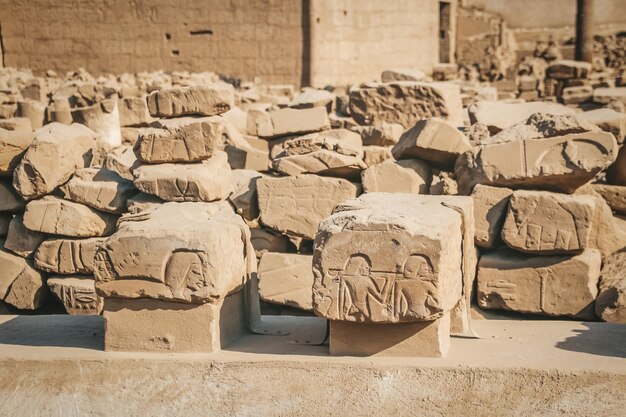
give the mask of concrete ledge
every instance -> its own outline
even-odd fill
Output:
[[[328,357],[328,346],[297,345],[294,340],[321,341],[325,332],[325,321],[316,318],[272,317],[272,325],[293,331],[288,337],[247,335],[221,352],[193,354],[103,352],[102,317],[42,316],[1,316],[0,321],[0,415],[18,416],[77,415],[219,415],[254,416],[277,415],[382,415],[527,416],[613,416],[622,415],[626,402],[626,325],[553,321],[482,320],[472,323],[482,339],[453,338],[447,358]]]

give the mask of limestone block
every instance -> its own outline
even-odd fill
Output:
[[[455,162],[459,155],[472,149],[471,145],[465,135],[453,126],[441,119],[435,117],[418,121],[415,125],[404,133],[398,142],[392,149],[393,156],[397,159],[407,159],[416,158],[424,160],[439,168],[453,171]]]
[[[563,59],[552,62],[547,69],[547,77],[555,79],[585,79],[591,73],[592,69],[591,63],[582,61],[566,60]]]
[[[51,123],[42,128],[37,130],[33,141],[14,172],[13,184],[16,190],[26,199],[30,199],[42,196],[49,193],[58,186],[66,182],[77,169],[86,167],[90,165],[96,146],[97,134],[85,126],[76,123],[69,126],[58,123]]]
[[[133,126],[145,126],[155,120],[149,113],[145,97],[125,97],[117,101],[118,102],[120,125],[124,127]]]
[[[370,126],[356,126],[350,129],[360,134],[363,146],[391,146],[396,144],[404,132],[404,127],[397,123],[388,123],[382,122],[378,124]]]
[[[364,146],[363,149],[364,154],[363,159],[364,163],[369,167],[382,163],[389,159],[394,160],[393,156],[391,152],[391,147],[379,146]]]
[[[419,120],[424,118],[437,117],[447,120],[455,126],[463,126],[462,105],[459,86],[452,83],[430,83],[402,81],[388,84],[375,85],[352,90],[350,94],[350,113],[359,125],[375,125],[380,122],[399,123],[405,128],[411,127]]]
[[[104,162],[104,168],[115,172],[122,178],[132,181],[134,178],[132,172],[139,164],[135,154],[131,146],[121,146],[110,151],[106,154]]]
[[[231,170],[224,152],[216,151],[212,157],[199,163],[142,165],[136,168],[133,172],[135,177],[134,184],[140,191],[157,196],[166,201],[202,201],[207,202],[226,199],[232,191],[233,187]]]
[[[154,91],[147,96],[147,104],[150,115],[154,117],[173,117],[189,115],[198,115],[211,116],[223,113],[234,107],[234,90],[231,85],[224,83],[216,83],[209,85],[165,89]]]
[[[467,152],[458,158],[455,167],[455,172],[461,194],[469,194],[474,185],[480,184],[518,188],[531,188],[570,193],[590,180],[599,172],[607,167],[615,160],[617,153],[617,144],[612,134],[604,132],[589,132],[542,139],[529,139],[482,146]]]
[[[481,255],[478,266],[478,303],[480,307],[490,309],[502,309],[555,316],[565,316],[594,320],[594,301],[598,292],[597,287],[601,263],[600,253],[590,248],[575,256],[531,256],[517,253],[508,249],[500,249]]]
[[[68,275],[77,274],[93,274],[95,253],[100,244],[104,241],[104,238],[96,237],[97,238],[75,239],[54,238],[43,241],[38,247],[34,255],[34,263],[37,268],[44,271],[52,273]]]
[[[0,181],[0,212],[17,212],[22,211],[25,206],[26,202],[21,196],[16,193],[14,189],[9,182]]]
[[[129,213],[136,214],[140,212],[151,209],[159,205],[164,203],[165,201],[158,197],[150,194],[140,192],[127,200],[127,208]]]
[[[232,209],[228,203],[165,203],[151,210],[120,218],[117,231],[103,242],[96,252],[94,272],[98,294],[104,297],[125,298],[150,298],[199,304],[214,303],[241,288],[247,278],[246,254],[249,232],[243,221]]]
[[[121,213],[125,211],[128,198],[134,195],[138,192],[132,182],[121,177],[117,173],[113,171],[101,168],[84,168],[76,171],[70,180],[59,189],[64,193],[64,198],[71,201],[84,204],[98,210],[111,213]]]
[[[603,88],[598,88],[594,89],[593,96],[593,101],[597,103],[604,104],[609,104],[612,102],[618,102],[626,104],[626,87],[607,87]]]
[[[46,234],[27,229],[24,224],[22,214],[17,214],[10,222],[6,239],[4,243],[4,249],[14,253],[25,258],[31,258],[33,254],[38,247],[46,238]]]
[[[317,227],[321,220],[330,215],[336,205],[346,200],[356,197],[360,193],[359,186],[344,179],[305,174],[293,177],[271,178],[262,178],[257,181],[257,185],[259,200],[260,220],[264,225],[291,236],[313,239],[317,231]]]
[[[30,100],[26,99],[17,103],[17,114],[19,117],[28,118],[30,121],[32,129],[37,129],[43,126],[46,120],[46,104],[38,101]]]
[[[31,131],[19,130],[11,131],[0,128],[0,176],[10,176],[20,162],[26,150],[31,144],[34,138],[34,133]]]
[[[31,261],[25,259],[19,256],[14,255],[4,250],[0,250],[0,267],[2,271],[0,275],[0,299],[9,304],[19,309],[35,310],[39,307],[44,299],[46,292],[44,275],[33,267]]]
[[[404,194],[370,193],[338,205],[330,216],[321,222],[314,244],[313,269],[315,279],[313,289],[313,306],[315,314],[333,320],[375,323],[398,323],[435,320],[443,317],[455,307],[463,295],[465,273],[471,274],[475,265],[473,254],[473,212],[471,199],[467,197],[420,196]],[[464,264],[472,258],[472,265]]]
[[[626,186],[626,146],[622,146],[619,151],[615,160],[608,168],[606,172],[606,180],[608,184]]]
[[[597,183],[592,185],[594,190],[603,197],[612,210],[626,215],[626,186],[610,185]]]
[[[479,123],[484,124],[493,135],[506,128],[527,120],[533,113],[542,113],[556,115],[575,114],[574,110],[561,104],[545,102],[515,102],[511,103],[502,101],[480,101],[470,106],[468,109],[470,120],[472,124]]]
[[[223,130],[222,118],[217,117],[210,117],[198,122],[186,124],[181,126],[162,129],[148,128],[140,134],[134,149],[138,158],[144,162],[153,163],[176,162],[194,162],[210,158],[222,138]]]
[[[325,108],[321,107],[313,107],[311,108],[301,109],[285,108],[270,112],[270,117],[272,126],[270,135],[260,134],[268,132],[258,132],[260,136],[269,138],[285,136],[289,135],[302,134],[330,129],[330,121]]]
[[[527,139],[550,138],[564,135],[599,131],[599,128],[586,120],[570,114],[562,114],[558,115],[543,113],[534,113],[526,120],[506,128],[482,142],[481,144],[491,144],[522,140]]]
[[[361,173],[361,181],[365,192],[380,192],[399,193],[428,194],[432,180],[432,172],[430,166],[426,163],[417,159],[406,159],[401,161],[387,160],[380,164],[371,166]]]
[[[605,262],[601,272],[599,284],[599,292],[596,299],[595,308],[596,313],[603,321],[618,323],[626,323],[626,252],[620,251],[610,256]]]
[[[110,235],[115,229],[117,216],[95,210],[85,205],[69,201],[53,196],[46,196],[40,199],[30,201],[26,206],[23,223],[30,230],[45,233],[76,237],[93,237]]]
[[[253,170],[242,170],[238,169],[232,171],[233,187],[233,191],[228,200],[233,204],[237,213],[247,220],[255,220],[259,215],[257,184],[259,178],[265,177],[265,175]]]
[[[318,107],[325,107],[329,113],[332,107],[332,104],[335,98],[335,95],[329,91],[307,88],[301,93],[294,97],[294,99],[289,103],[289,107],[298,109]]]
[[[258,266],[259,288],[259,293],[262,300],[275,304],[286,305],[312,312],[312,289],[313,285],[312,256],[308,255],[266,252],[261,258]]]
[[[98,136],[98,142],[100,145],[110,149],[121,145],[122,141],[119,110],[116,99],[108,99],[91,106],[72,110],[72,118],[74,122],[82,124],[95,132]]]
[[[487,186],[479,184],[475,187],[471,196],[474,202],[475,225],[476,229],[475,240],[475,245],[485,248],[493,248],[496,243],[500,241],[500,235],[507,213],[509,199],[513,192],[511,189],[505,188]]]
[[[69,277],[59,276],[52,276],[47,280],[47,284],[51,291],[61,302],[64,306],[66,311],[71,315],[99,315],[103,307],[103,299],[97,295],[95,289],[95,281],[92,276],[73,276]]]
[[[609,108],[602,108],[584,112],[577,115],[579,119],[588,121],[598,126],[602,130],[613,134],[619,144],[623,143],[626,136],[626,114],[618,112]]]
[[[426,74],[422,71],[418,69],[404,68],[392,68],[394,69],[384,70],[381,75],[381,81],[384,83],[388,83],[396,81],[420,81],[426,77]]]

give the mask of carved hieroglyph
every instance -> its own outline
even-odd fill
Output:
[[[213,203],[187,203],[165,203],[157,207],[120,219],[117,232],[106,239],[96,252],[94,273],[96,278],[98,294],[105,297],[128,298],[151,298],[200,304],[208,302],[216,302],[242,287],[247,277],[245,245],[249,238],[249,232],[243,221],[227,202]]]
[[[55,238],[46,240],[41,243],[35,252],[34,261],[36,267],[44,271],[60,274],[88,274],[93,272],[95,254],[96,250],[105,238],[97,237],[98,238],[75,239],[69,239]]]
[[[51,291],[61,302],[64,306],[67,312],[72,315],[98,315],[102,311],[103,305],[103,299],[96,294],[95,287],[95,280],[90,276],[83,276],[61,277],[51,277],[47,280],[47,284]]]
[[[463,275],[465,268],[464,262],[473,257],[466,244],[473,248],[473,242],[464,242],[464,226],[473,231],[473,217],[465,224],[463,210],[467,209],[471,217],[471,199],[467,197],[420,196],[405,194],[369,193],[336,206],[332,215],[322,222],[314,244],[313,267],[314,274],[313,305],[315,314],[329,319],[359,322],[390,323],[424,321],[441,318],[455,306],[462,297]]]
[[[618,147],[613,135],[605,132],[589,132],[542,139],[531,139],[519,140],[479,147],[465,153],[457,159],[455,169],[459,190],[463,194],[469,194],[475,184],[481,184],[519,188],[529,188],[571,193],[590,180],[599,172],[609,166],[616,159]]]

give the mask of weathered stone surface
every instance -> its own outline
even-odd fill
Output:
[[[127,200],[127,208],[129,213],[135,214],[145,210],[147,210],[164,203],[165,201],[158,197],[150,194],[140,192]]]
[[[473,230],[472,218],[464,224],[464,215],[473,217],[471,199],[467,197],[450,197],[418,196],[403,194],[371,193],[338,205],[330,216],[322,221],[314,243],[313,270],[315,279],[313,290],[313,306],[315,314],[333,320],[379,323],[430,321],[440,318],[453,309],[462,297],[464,281],[465,263],[472,255],[461,248],[473,247],[473,242],[465,242],[463,227]],[[471,268],[475,268],[474,257]]]
[[[401,161],[388,160],[380,164],[371,166],[361,173],[361,181],[365,192],[380,192],[399,193],[428,194],[432,180],[432,174],[430,166],[427,163],[417,159],[406,159]]]
[[[601,257],[599,251],[588,249],[576,256],[532,256],[520,254],[506,248],[482,255],[478,264],[478,302],[480,307],[491,309],[503,309],[521,312],[544,314],[554,316],[566,316],[594,320],[594,300],[597,294],[597,287],[601,263]]]
[[[267,111],[260,109],[249,109],[247,113],[246,133],[250,135],[261,137],[270,137],[273,135],[273,131],[272,120],[270,115]]]
[[[120,121],[120,125],[125,127],[132,126],[145,126],[154,121],[148,110],[146,98],[142,97],[126,97],[119,100],[118,104]]]
[[[157,196],[166,201],[202,201],[207,202],[225,199],[232,191],[233,185],[231,171],[225,152],[217,151],[212,157],[199,163],[185,164],[169,164],[141,165],[133,171],[135,177],[134,184],[140,191]]]
[[[93,273],[95,252],[99,246],[104,240],[101,236],[96,238],[76,239],[70,239],[56,238],[45,240],[38,246],[34,256],[34,263],[37,268],[44,271],[59,274],[71,275],[74,274],[88,274]]]
[[[13,217],[11,214],[0,214],[0,237],[6,237],[10,226],[10,222],[12,221]]]
[[[419,69],[401,68],[392,68],[394,69],[384,70],[381,75],[381,82],[386,83],[397,81],[420,81],[426,77],[425,73]]]
[[[366,166],[363,160],[363,151],[359,135],[345,129],[339,129],[319,133],[315,133],[287,140],[282,145],[283,151],[272,160],[272,168],[283,174],[292,176],[311,173],[322,175],[350,178],[357,176]]]
[[[594,190],[603,197],[612,210],[626,215],[626,186],[610,185],[597,183],[592,185]]]
[[[97,139],[99,144],[110,149],[122,145],[122,140],[119,111],[116,99],[108,99],[88,107],[73,109],[71,113],[73,121],[86,126],[97,134]]]
[[[21,131],[26,133],[28,132],[32,134],[33,127],[29,118],[23,117],[14,117],[9,119],[0,119],[0,129],[11,131]]]
[[[238,170],[232,170],[233,191],[228,200],[233,204],[237,213],[247,220],[255,220],[259,215],[257,184],[259,178],[265,177],[265,175],[253,170]]]
[[[32,129],[37,129],[43,126],[45,121],[46,115],[46,104],[38,101],[30,100],[26,99],[17,103],[17,115],[21,117],[29,119],[32,127]]]
[[[363,146],[390,146],[396,144],[404,132],[404,127],[397,123],[387,123],[383,122],[372,126],[356,126],[350,129],[360,134]]]
[[[411,127],[420,119],[432,117],[438,117],[446,120],[456,126],[462,126],[462,106],[459,86],[451,83],[428,83],[403,81],[366,87],[353,90],[350,94],[350,113],[359,125],[375,125],[380,122],[399,123],[405,128]]]
[[[335,96],[331,91],[308,88],[299,94],[289,103],[289,107],[298,109],[318,107],[324,107],[330,112]]]
[[[44,275],[33,267],[31,262],[21,257],[12,254],[4,250],[0,250],[0,267],[2,271],[0,275],[0,299],[16,308],[33,310],[38,308],[41,304],[45,296],[46,291]]]
[[[24,154],[34,139],[34,133],[29,130],[17,130],[13,131],[0,128],[0,176],[4,176],[11,175],[21,160]]]
[[[552,62],[547,69],[547,76],[554,79],[585,79],[591,73],[592,69],[591,63],[582,61],[566,60],[563,59]]]
[[[364,146],[363,149],[364,154],[363,159],[364,162],[368,167],[379,164],[389,159],[394,160],[393,156],[391,152],[391,147],[375,146]]]
[[[85,168],[77,170],[69,181],[60,188],[64,195],[65,199],[78,203],[84,204],[98,210],[113,213],[121,213],[125,211],[128,198],[134,195],[138,192],[132,182],[121,177],[115,172],[110,170],[99,168]]]
[[[260,221],[267,226],[286,234],[307,239],[314,239],[319,222],[330,214],[336,205],[346,200],[356,197],[360,193],[359,186],[343,179],[304,174],[294,177],[272,178],[262,178],[257,181],[257,186],[259,198]]]
[[[4,181],[0,181],[0,212],[16,212],[20,211],[24,208],[26,203],[24,199],[19,195],[15,191],[11,184]]]
[[[16,190],[26,199],[36,198],[52,192],[55,188],[68,180],[76,169],[87,167],[91,162],[97,143],[97,134],[85,126],[78,124],[73,124],[69,126],[58,123],[51,123],[42,128],[37,130],[34,139],[14,173],[13,184]]]
[[[251,242],[257,256],[258,257],[262,256],[263,253],[270,252],[287,252],[292,245],[288,237],[270,229],[265,229],[258,227],[250,227],[251,235]]]
[[[542,113],[556,115],[571,115],[575,114],[574,110],[566,106],[560,104],[544,102],[534,102],[510,103],[499,101],[480,101],[470,106],[468,110],[471,124],[479,123],[484,124],[493,135],[506,128],[525,121],[534,113]]]
[[[116,232],[102,243],[96,253],[94,270],[98,294],[105,297],[126,298],[151,298],[200,304],[208,302],[214,303],[241,288],[247,278],[246,257],[251,255],[248,251],[249,232],[240,216],[236,215],[228,203],[186,203],[165,203],[151,210],[123,217]]]
[[[99,315],[103,307],[103,299],[97,295],[95,289],[95,280],[90,276],[82,276],[62,277],[54,276],[47,279],[47,284],[51,291],[61,302],[69,315]]]
[[[617,144],[613,135],[605,132],[589,132],[544,139],[530,139],[483,146],[467,152],[457,159],[455,170],[460,192],[468,195],[475,184],[503,186],[514,188],[530,188],[571,193],[591,179],[615,160],[617,152]]]
[[[605,108],[598,109],[584,112],[577,115],[579,119],[588,121],[596,125],[602,130],[613,134],[619,144],[623,143],[626,136],[626,114],[618,112],[612,109]]]
[[[475,239],[475,245],[485,248],[493,248],[500,239],[500,235],[506,216],[510,197],[514,191],[507,188],[494,187],[477,184],[471,196],[474,202],[475,226],[476,230]]]
[[[222,118],[217,117],[211,117],[195,123],[191,123],[176,127],[161,129],[148,128],[140,134],[134,149],[138,158],[142,161],[150,163],[179,162],[194,162],[210,158],[222,138],[223,130]]]
[[[597,103],[605,104],[609,104],[612,102],[620,102],[626,104],[626,87],[608,87],[604,88],[598,88],[594,89],[593,97],[593,101]]]
[[[285,136],[289,135],[302,134],[330,129],[330,121],[325,108],[321,107],[312,107],[314,108],[300,109],[285,108],[275,111],[269,113],[271,122],[271,131],[258,131],[259,136],[268,138]]]
[[[453,173],[442,171],[433,170],[432,176],[432,180],[428,194],[433,195],[450,195],[448,196],[458,195],[458,185],[455,177]]]
[[[312,256],[306,255],[268,252],[262,255],[258,266],[259,286],[259,293],[262,300],[272,303],[290,306],[312,312],[312,289],[313,285]]]
[[[619,151],[615,160],[608,168],[606,172],[606,179],[607,183],[614,185],[619,185],[626,186],[626,146],[622,146]]]
[[[4,243],[4,249],[14,253],[25,258],[31,258],[33,254],[38,247],[46,238],[45,234],[27,229],[24,224],[22,214],[18,214],[10,222],[6,239]]]
[[[424,160],[442,169],[453,170],[455,162],[459,155],[472,149],[471,145],[465,135],[452,125],[439,118],[435,117],[421,120],[403,134],[398,142],[392,149],[393,156],[397,159],[407,159],[416,158]]]
[[[589,85],[583,85],[579,86],[575,86],[569,87],[564,88],[561,93],[560,100],[563,104],[567,105],[578,104],[586,102],[591,100],[593,96],[593,87]]]
[[[244,137],[241,144],[233,145],[227,144],[224,149],[228,156],[228,163],[232,169],[241,169],[261,171],[268,171],[270,163],[269,152],[269,143],[265,140],[249,137]]]
[[[610,256],[605,262],[601,272],[599,284],[599,292],[596,299],[595,308],[596,314],[605,321],[619,323],[626,323],[626,251],[621,251]]]
[[[132,181],[134,178],[132,172],[140,164],[131,146],[121,146],[110,151],[106,154],[104,162],[104,168],[115,172],[123,178]]]
[[[166,89],[155,91],[147,96],[147,104],[150,115],[154,117],[172,117],[188,115],[201,115],[210,116],[223,113],[231,109],[234,105],[234,90],[231,85],[223,83],[216,83],[209,85]]]
[[[76,237],[90,237],[105,236],[112,233],[115,229],[117,216],[95,210],[85,205],[69,201],[53,196],[46,196],[40,199],[30,201],[26,206],[23,223],[29,230],[52,234]]]

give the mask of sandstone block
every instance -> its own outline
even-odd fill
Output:
[[[225,152],[217,151],[212,157],[199,163],[185,164],[169,164],[141,165],[133,171],[135,177],[134,184],[140,191],[157,196],[166,201],[202,201],[207,202],[226,199],[232,191],[233,185],[231,171]]]
[[[90,237],[105,236],[112,233],[115,229],[117,216],[97,211],[85,205],[65,200],[52,196],[46,196],[40,199],[30,201],[26,206],[24,217],[24,226],[30,230],[45,233],[76,237]]]
[[[388,123],[383,122],[372,126],[356,126],[351,129],[361,135],[362,144],[365,146],[391,146],[396,144],[404,132],[404,127],[397,123]]]
[[[471,195],[474,203],[475,223],[476,232],[475,237],[475,245],[485,248],[493,248],[500,239],[500,234],[506,218],[510,195],[514,192],[507,188],[493,187],[478,184]]]
[[[14,172],[13,184],[16,190],[26,199],[30,199],[42,196],[51,192],[58,186],[66,182],[77,169],[89,166],[96,147],[97,134],[85,126],[78,124],[73,124],[69,126],[58,123],[51,123],[38,130],[32,143]]]
[[[47,284],[51,291],[61,302],[69,315],[99,315],[103,307],[103,300],[96,294],[95,287],[95,280],[90,276],[82,276],[62,277],[54,276],[47,279]]]
[[[159,205],[164,203],[165,201],[158,197],[150,194],[140,192],[127,200],[127,208],[129,213],[136,214],[140,212],[151,209]]]
[[[275,304],[286,305],[312,312],[312,289],[313,285],[312,256],[306,255],[268,252],[262,255],[258,266],[259,286],[259,293],[262,300]]]
[[[626,186],[609,185],[597,183],[592,185],[594,191],[601,195],[610,207],[614,211],[624,214],[626,214]]]
[[[261,137],[270,137],[273,135],[273,131],[272,120],[270,115],[267,111],[259,109],[250,109],[247,113],[246,132],[250,135]]]
[[[25,258],[31,258],[33,254],[38,247],[46,238],[45,234],[27,229],[23,222],[23,214],[17,214],[10,222],[6,239],[4,243],[4,249],[14,253]]]
[[[0,181],[0,212],[15,212],[22,211],[25,206],[26,202],[21,196],[17,194],[13,188],[10,183],[4,181]]]
[[[34,138],[34,133],[31,131],[18,130],[14,131],[7,130],[0,128],[0,176],[10,176],[20,162],[26,150],[31,144]]]
[[[607,87],[603,88],[598,88],[594,89],[593,96],[593,101],[597,103],[604,104],[609,104],[613,102],[623,103],[626,104],[626,87]]]
[[[364,146],[363,149],[364,154],[363,159],[364,163],[369,167],[382,163],[389,159],[394,160],[393,156],[391,152],[391,147],[377,146]]]
[[[223,83],[217,83],[210,85],[165,89],[152,92],[147,97],[147,104],[150,115],[154,117],[174,117],[188,115],[198,115],[211,116],[223,113],[234,107],[234,90],[231,85]]]
[[[310,133],[330,129],[330,121],[325,108],[321,107],[311,107],[313,108],[301,109],[285,108],[275,111],[269,113],[271,121],[271,134],[262,136],[267,138]],[[260,137],[262,133],[269,133],[267,132],[258,132]]]
[[[429,162],[442,169],[453,170],[455,162],[459,155],[472,149],[471,145],[465,135],[452,125],[439,118],[422,119],[403,134],[397,144],[393,146],[392,153],[395,159],[405,159],[418,158]]]
[[[2,274],[0,274],[0,299],[9,304],[19,309],[35,310],[40,306],[46,294],[45,281],[44,275],[33,267],[31,262],[19,256],[14,255],[4,250],[0,250],[0,266],[2,270]]]
[[[125,97],[122,99],[118,100],[119,115],[120,121],[120,125],[124,127],[133,126],[145,126],[154,121],[148,110],[146,98],[142,97]]]
[[[111,213],[123,213],[126,209],[126,203],[129,198],[138,192],[132,182],[121,177],[115,172],[110,170],[99,168],[84,168],[76,171],[70,180],[60,188],[64,195],[64,198],[71,201],[84,204],[98,210]]]
[[[344,179],[306,175],[292,177],[274,178],[262,178],[257,181],[257,186],[259,198],[260,220],[264,225],[286,234],[307,239],[314,239],[319,222],[330,214],[336,205],[346,200],[356,197],[360,191],[358,186]]]
[[[384,83],[388,83],[396,81],[420,81],[426,77],[426,74],[422,71],[417,69],[403,68],[393,68],[395,69],[384,70],[381,75],[381,81]]]
[[[288,237],[270,229],[265,229],[258,227],[251,227],[250,231],[251,233],[251,242],[257,256],[260,257],[267,252],[288,252],[292,245]]]
[[[532,102],[510,103],[499,101],[481,101],[471,105],[468,110],[471,124],[480,123],[486,125],[491,134],[495,134],[506,128],[527,120],[533,113],[542,113],[556,115],[575,114],[574,110],[566,106],[560,104],[544,102]]]
[[[254,170],[241,170],[237,169],[232,171],[233,185],[234,183],[233,191],[228,200],[233,204],[237,213],[247,220],[255,220],[259,215],[257,184],[258,179],[266,176]]]
[[[572,134],[579,134],[599,131],[599,128],[593,124],[575,115],[563,114],[559,115],[540,113],[534,113],[526,120],[506,128],[482,142],[481,144],[491,144],[530,139],[548,138]]]
[[[594,303],[597,293],[598,278],[600,273],[601,257],[598,251],[589,249],[576,256],[528,256],[506,249],[502,249],[481,255],[478,266],[478,302],[480,307],[490,309],[502,309],[555,316],[566,316],[594,320]]]
[[[320,90],[308,88],[301,93],[294,97],[294,99],[289,103],[289,107],[298,109],[318,107],[324,107],[329,113],[331,110],[332,104],[335,98],[335,95],[329,91],[325,90]]]
[[[593,87],[588,85],[581,86],[576,86],[568,87],[564,88],[561,94],[561,100],[563,104],[567,105],[578,104],[586,102],[591,100],[593,95]]]
[[[591,63],[581,61],[567,60],[557,60],[550,64],[547,69],[547,76],[554,79],[585,79],[591,73],[592,69]]]
[[[608,184],[626,186],[626,146],[622,146],[619,151],[615,160],[608,168],[606,172],[606,180]]]
[[[98,135],[98,142],[100,145],[110,149],[121,145],[122,141],[119,110],[116,99],[107,99],[92,106],[74,109],[72,111],[72,121],[86,126]]]
[[[626,136],[626,114],[618,112],[612,109],[605,108],[598,109],[584,112],[577,115],[579,119],[588,121],[598,126],[602,130],[613,134],[619,144],[623,143]]]
[[[596,314],[604,321],[618,323],[626,323],[626,252],[620,251],[610,256],[605,262],[601,272],[599,284],[599,292],[596,300],[595,307]]]
[[[371,166],[361,172],[361,181],[365,192],[411,193],[412,194],[428,194],[432,180],[432,172],[430,166],[426,163],[417,159],[405,159],[400,161],[388,160],[380,164]]]
[[[72,239],[54,238],[43,241],[38,247],[34,255],[34,263],[37,268],[44,271],[52,273],[69,275],[76,274],[93,274],[95,253],[100,244],[104,241],[104,238],[96,237],[98,238]]]
[[[140,164],[131,146],[121,146],[110,151],[106,154],[104,162],[104,168],[115,172],[122,178],[132,181],[134,178],[132,172]]]
[[[30,119],[23,117],[15,117],[8,119],[0,119],[0,129],[11,131],[20,131],[25,132],[32,133],[33,129]]]

